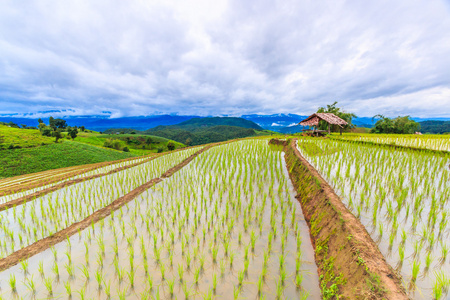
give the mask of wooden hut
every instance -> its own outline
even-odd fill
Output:
[[[342,130],[343,126],[347,125],[348,123],[344,120],[340,118],[332,113],[315,113],[310,116],[304,120],[299,123],[298,124],[298,125],[305,126],[311,126],[314,128],[313,133],[317,133],[317,135],[321,132],[327,132],[324,130],[317,130],[317,126],[319,125],[319,121],[323,120],[324,121],[328,123],[328,133],[331,133],[331,125],[338,125],[340,128],[340,132],[342,135]]]

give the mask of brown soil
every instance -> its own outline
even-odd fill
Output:
[[[37,254],[65,240],[69,237],[81,231],[102,219],[108,216],[113,212],[132,200],[154,185],[162,181],[162,178],[155,178],[133,190],[127,194],[117,199],[107,206],[95,212],[91,215],[80,222],[74,223],[70,226],[50,236],[40,240],[28,246],[23,248],[0,260],[0,272],[9,268],[17,264],[21,261]],[[176,166],[172,168],[162,175],[161,177],[166,178],[172,176],[177,171],[185,166],[201,153],[212,147],[212,145],[210,145],[201,149]]]
[[[319,174],[301,155],[296,147],[295,140],[291,140],[289,144],[285,141],[285,157],[290,177],[297,191],[297,198],[301,204],[304,216],[310,228],[311,239],[315,250],[315,256],[321,282],[320,283],[324,299],[408,299],[404,288],[399,277],[385,259],[363,225],[345,206],[333,190]]]

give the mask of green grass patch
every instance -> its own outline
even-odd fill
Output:
[[[55,138],[50,137],[42,136],[39,130],[33,129],[28,129],[12,128],[4,125],[0,125],[0,149],[17,148],[26,148],[39,146],[45,144],[50,144],[54,142]]]
[[[75,142],[67,141],[61,143],[53,143],[48,145],[31,148],[1,150],[0,161],[0,178],[4,178],[54,169],[101,162],[117,160],[135,156],[135,154],[113,150],[100,148]]]

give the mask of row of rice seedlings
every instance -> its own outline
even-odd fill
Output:
[[[137,163],[143,162],[145,160],[149,157],[140,157],[135,159],[126,161],[120,162],[96,169],[59,181],[46,184],[44,182],[50,182],[55,175],[52,174],[47,175],[41,180],[42,186],[31,189],[26,189],[25,187],[22,191],[10,194],[0,197],[0,204],[31,194],[36,192],[56,185],[73,179],[81,178],[85,178],[93,175],[102,174],[106,173],[114,169]],[[56,174],[57,175],[61,174]]]
[[[227,298],[254,296],[277,298],[308,297],[308,289],[314,298],[320,296],[317,273],[309,238],[303,239],[299,229],[299,206],[292,194],[280,153],[269,151],[266,142],[247,141],[212,148],[199,156],[188,165],[170,178],[165,180],[107,218],[56,247],[30,259],[25,272],[19,265],[0,274],[0,285],[13,274],[17,281],[29,283],[35,288],[10,288],[7,295],[24,296],[32,294],[37,297],[56,296],[68,297],[131,298],[141,299],[158,298],[187,298],[197,297],[210,299],[219,296]],[[43,257],[52,257],[53,261],[41,263]]]
[[[343,139],[360,141],[371,142],[382,144],[387,144],[408,147],[427,149],[433,150],[444,151],[450,151],[450,139],[445,135],[420,135],[388,134],[358,134],[354,135],[350,134],[346,134],[338,137]]]
[[[373,146],[351,144],[337,141],[304,139],[299,141],[299,148],[302,153],[334,188],[342,198],[344,202],[364,224],[375,241],[379,243],[380,249],[387,259],[403,276],[413,294],[418,288],[422,294],[432,290],[433,282],[438,282],[435,271],[443,271],[446,276],[450,276],[450,264],[448,257],[450,229],[448,219],[450,207],[450,173],[448,169],[449,158],[412,150],[401,151]],[[315,153],[307,148],[314,148]]]
[[[20,249],[69,226],[73,223],[82,220],[97,210],[108,205],[113,201],[148,181],[159,176],[170,168],[179,163],[192,154],[197,149],[190,149],[185,151],[172,153],[135,167],[110,175],[91,180],[67,187],[24,204],[0,212],[0,257],[4,257]]]

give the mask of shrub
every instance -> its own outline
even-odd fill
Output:
[[[131,151],[127,148],[129,147],[124,147],[123,150],[125,152],[129,152]]]
[[[163,152],[163,148],[162,147],[158,147],[157,152],[158,153],[162,153]]]
[[[173,150],[175,149],[175,144],[173,142],[169,142],[167,145],[168,150],[172,151]]]

